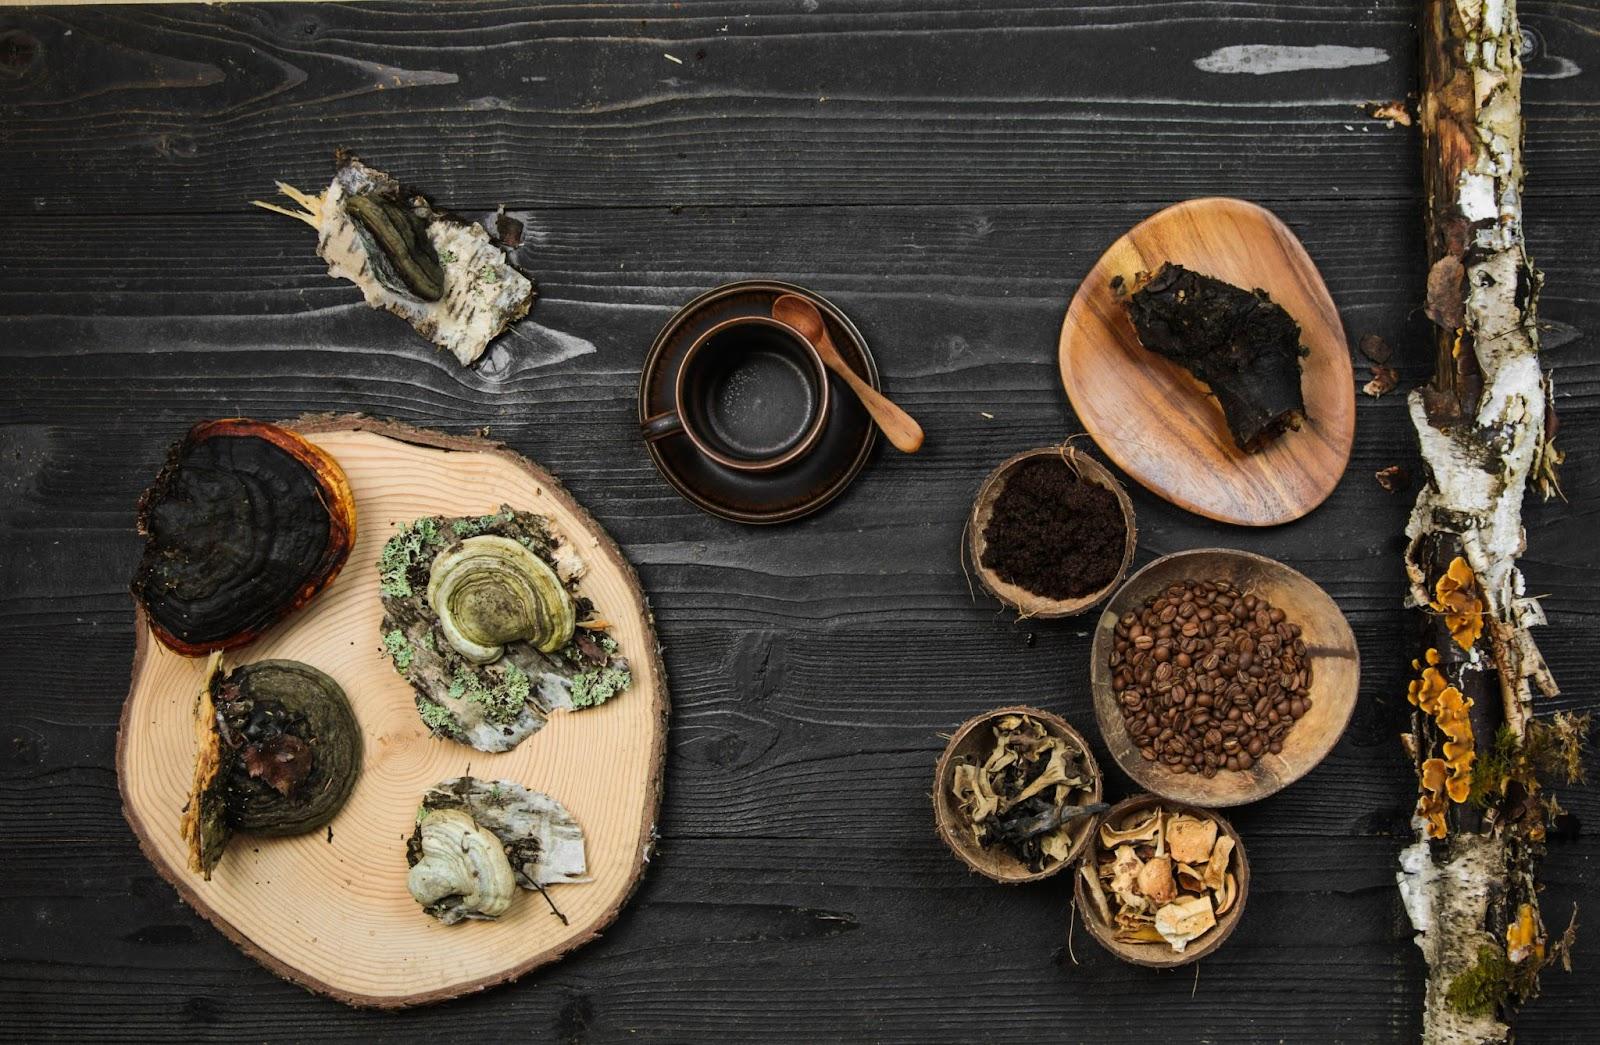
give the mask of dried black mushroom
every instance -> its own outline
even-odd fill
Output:
[[[582,831],[568,810],[552,797],[507,780],[488,781],[466,776],[440,783],[425,794],[418,811],[416,827],[407,844],[408,890],[427,913],[450,925],[466,919],[489,920],[509,910],[515,886],[543,893],[547,885],[588,881]]]
[[[131,587],[155,635],[165,645],[186,657],[236,647],[250,641],[309,600],[333,580],[347,558],[355,537],[355,504],[343,471],[329,455],[296,433],[269,423],[236,418],[200,422],[172,448],[153,485],[140,497],[136,522],[146,544]]]
[[[298,835],[328,825],[347,800],[361,769],[363,740],[354,713],[340,685],[311,665],[289,660],[266,660],[243,665],[226,674],[220,652],[208,662],[196,713],[197,759],[191,797],[181,819],[181,831],[189,847],[190,869],[209,879],[234,832],[268,836]]]
[[[1305,355],[1296,321],[1262,289],[1248,290],[1167,262],[1155,274],[1139,273],[1131,287],[1123,287],[1120,277],[1112,283],[1119,292],[1131,291],[1125,300],[1129,315],[1143,347],[1177,362],[1210,388],[1221,408],[1234,443],[1245,452],[1257,452],[1287,430],[1298,430],[1306,417],[1301,385],[1301,357]]]
[[[296,210],[256,200],[255,205],[302,221],[318,231],[317,252],[327,263],[329,274],[356,283],[370,307],[385,309],[406,319],[418,332],[468,366],[481,356],[491,341],[530,310],[535,294],[532,282],[508,262],[507,255],[483,226],[434,208],[424,197],[342,150],[336,156],[336,174],[326,190],[314,195],[279,182],[278,190],[299,206]]]
[[[490,752],[509,750],[542,727],[554,710],[592,708],[626,689],[633,679],[628,665],[587,599],[577,593],[585,562],[544,517],[503,506],[498,513],[482,516],[421,518],[399,528],[385,546],[378,564],[383,607],[382,648],[398,672],[413,685],[418,713],[432,732]]]

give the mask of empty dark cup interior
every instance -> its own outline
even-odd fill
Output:
[[[684,375],[682,407],[684,423],[713,450],[733,459],[755,462],[780,456],[799,444],[807,435],[820,410],[821,386],[815,363],[794,334],[776,326],[746,322],[715,332],[691,359]]]

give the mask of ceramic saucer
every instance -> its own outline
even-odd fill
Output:
[[[848,387],[833,374],[829,378],[834,406],[816,447],[800,460],[772,472],[752,473],[728,469],[702,456],[686,438],[670,437],[646,445],[659,472],[683,497],[710,514],[749,525],[788,522],[815,512],[839,495],[864,467],[877,437],[877,428]],[[806,288],[775,281],[741,281],[707,291],[680,309],[659,333],[643,364],[638,399],[640,421],[671,408],[674,382],[684,354],[699,335],[721,321],[743,315],[770,315],[773,302],[782,294],[793,293],[809,299],[821,311],[842,357],[876,389],[881,386],[875,362],[861,333],[839,308]]]

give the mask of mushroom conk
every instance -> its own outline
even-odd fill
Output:
[[[503,846],[494,834],[478,826],[470,815],[452,809],[425,814],[414,831],[413,844],[417,854],[407,877],[408,890],[429,914],[450,925],[469,918],[486,920],[495,918],[509,909],[515,892],[515,880]]]
[[[488,664],[502,657],[506,643],[526,640],[542,653],[551,653],[570,642],[575,628],[574,602],[552,567],[519,542],[492,534],[469,538],[437,555],[431,567],[427,597],[451,646],[475,664]]]
[[[196,711],[197,758],[191,795],[179,825],[189,851],[189,868],[209,880],[235,831],[268,837],[303,834],[328,825],[348,799],[362,764],[362,737],[350,704],[336,681],[314,667],[290,660],[267,660],[241,666],[226,674],[220,652],[209,659]]]
[[[171,450],[153,485],[140,497],[136,522],[146,546],[130,587],[158,640],[183,656],[197,656],[246,644],[316,595],[336,577],[355,540],[355,504],[344,473],[329,455],[294,432],[263,422],[234,418],[197,423]]]
[[[454,355],[463,366],[476,362],[493,339],[530,311],[535,295],[532,282],[509,263],[506,252],[493,242],[484,227],[433,208],[424,197],[402,187],[397,180],[342,151],[336,155],[336,174],[326,190],[314,195],[279,182],[279,191],[299,206],[298,210],[254,200],[259,207],[302,221],[317,231],[317,253],[328,265],[328,274],[357,284],[370,308],[387,310],[407,320],[423,336]]]
[[[407,845],[408,889],[425,911],[445,924],[496,918],[510,908],[517,887],[541,891],[549,885],[587,881],[583,832],[566,808],[549,796],[510,781],[484,781],[469,776],[446,781],[429,790],[423,798],[415,830]]]
[[[479,516],[420,518],[398,527],[386,543],[378,563],[379,587],[384,612],[380,634],[383,652],[412,687],[419,716],[433,733],[490,752],[508,751],[544,726],[555,710],[579,710],[598,705],[625,691],[633,683],[630,666],[591,601],[577,593],[586,564],[548,518],[502,505],[497,513]]]

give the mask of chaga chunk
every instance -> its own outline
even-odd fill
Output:
[[[1306,416],[1302,393],[1300,360],[1303,354],[1298,323],[1262,290],[1247,290],[1168,262],[1152,275],[1140,273],[1125,304],[1143,347],[1178,363],[1207,385],[1217,399],[1234,442],[1244,452],[1257,452],[1287,430],[1298,430]]]

